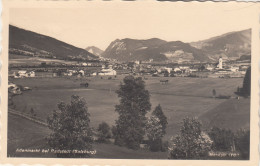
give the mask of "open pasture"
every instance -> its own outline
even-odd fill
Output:
[[[46,149],[47,141],[45,138],[49,135],[50,131],[47,127],[40,125],[29,120],[23,118],[9,113],[8,116],[8,157],[28,157],[26,156],[35,157],[40,155],[37,153],[22,153],[16,152],[16,149]],[[43,157],[50,157],[50,154],[45,154],[41,153],[39,154]]]
[[[9,81],[19,85],[31,87],[32,91],[25,92],[21,95],[17,95],[13,99],[15,106],[15,110],[20,111],[29,112],[32,107],[39,118],[46,120],[47,116],[55,109],[57,109],[57,103],[61,101],[70,102],[70,95],[78,95],[85,98],[88,104],[88,109],[91,116],[91,125],[96,128],[103,120],[112,126],[117,118],[117,113],[114,111],[115,105],[119,103],[119,99],[115,91],[123,80],[124,76],[113,77],[112,80],[108,80],[106,75],[102,80],[100,76],[96,77],[76,78],[36,78],[10,79]],[[161,104],[163,110],[168,119],[167,135],[164,139],[168,139],[179,131],[179,123],[184,117],[191,116],[199,117],[228,100],[226,99],[216,99],[212,98],[212,90],[215,89],[218,95],[224,95],[235,96],[234,92],[235,92],[238,86],[242,87],[243,78],[224,79],[214,78],[203,78],[159,77],[147,77],[146,84],[146,89],[148,89],[151,95],[152,110],[159,104]],[[89,81],[89,87],[87,88],[80,87],[80,83]],[[169,79],[169,84],[163,84],[160,83],[160,79]]]
[[[53,153],[40,153],[32,152],[24,153],[16,152],[16,149],[48,149],[50,148],[47,143],[46,137],[49,135],[50,131],[47,127],[40,125],[16,115],[9,114],[8,117],[8,157],[33,157],[50,158],[54,158],[57,156]],[[133,150],[111,144],[93,144],[93,148],[97,153],[90,157],[97,158],[112,158],[117,159],[115,158],[129,159],[133,158],[138,159],[136,158],[145,159],[167,159],[167,152],[151,152],[143,150]]]

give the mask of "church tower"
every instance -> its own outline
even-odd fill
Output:
[[[219,60],[218,68],[221,69],[223,68],[222,62],[223,63],[222,57],[220,57]]]

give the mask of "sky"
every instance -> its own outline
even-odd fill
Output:
[[[110,43],[116,39],[130,38],[137,39],[159,38],[168,41],[175,41],[179,40],[185,42],[189,42],[203,40],[229,32],[242,30],[250,28],[252,22],[249,18],[253,14],[250,9],[253,4],[241,3],[183,3],[161,2],[150,3],[148,2],[104,2],[84,1],[87,2],[79,7],[63,7],[53,6],[46,8],[12,8],[9,13],[10,24],[42,34],[47,35],[81,48],[85,48],[88,46],[96,46],[104,50]]]

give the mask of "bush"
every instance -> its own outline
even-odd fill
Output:
[[[149,147],[150,151],[154,152],[161,151],[162,147],[162,139],[157,139],[155,140],[150,140],[149,143]]]
[[[236,150],[238,150],[240,154],[242,159],[246,159],[247,160],[249,159],[250,149],[250,131],[248,130],[240,130],[236,132],[235,137],[235,142]]]
[[[160,151],[162,147],[162,138],[164,134],[163,132],[163,128],[161,124],[160,123],[160,119],[154,115],[152,115],[148,120],[146,125],[146,129],[148,140],[149,138],[149,144],[148,142],[151,151]]]
[[[164,152],[168,151],[169,146],[169,142],[168,141],[164,141],[162,144],[162,148],[161,151]]]
[[[109,142],[109,140],[111,137],[111,133],[110,128],[108,124],[104,122],[100,123],[102,124],[99,124],[97,131],[98,131],[98,141],[101,142]]]
[[[212,142],[207,134],[201,131],[201,123],[194,118],[185,118],[184,120],[183,118],[182,126],[180,131],[180,135],[179,135],[172,139],[172,141],[171,150],[169,154],[169,158],[174,159],[199,159],[199,158],[207,156],[208,152],[211,150],[211,146]]]
[[[234,146],[234,134],[231,130],[223,129],[217,127],[213,127],[208,133],[213,142],[212,147],[213,150],[220,151],[229,151],[233,150],[230,148]]]

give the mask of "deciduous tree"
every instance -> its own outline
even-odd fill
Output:
[[[82,98],[78,96],[73,95],[71,98],[71,102],[67,104],[63,102],[58,104],[58,110],[54,110],[52,115],[47,119],[48,125],[52,132],[48,138],[48,142],[51,148],[58,150],[92,150],[92,141],[93,143],[92,135],[92,131],[89,124],[91,119],[89,119],[90,115],[87,108],[86,101]],[[87,157],[88,155],[87,153],[83,154],[75,153],[68,153],[64,154],[57,154],[58,157]]]
[[[172,139],[172,143],[171,150],[169,154],[169,158],[176,159],[197,159],[202,157],[207,156],[208,152],[210,149],[212,142],[208,135],[204,132],[201,131],[201,123],[197,120],[194,118],[185,118],[184,120],[183,118],[182,126],[180,131],[180,135],[179,135]]]
[[[162,137],[164,136],[163,127],[160,122],[160,120],[157,116],[153,115],[148,119],[146,126],[147,138],[148,136],[149,142],[149,146],[151,151],[160,151],[162,148]]]
[[[158,117],[160,122],[159,123],[161,124],[164,136],[166,133],[166,129],[168,122],[167,123],[167,118],[164,114],[160,105],[161,104],[159,104],[152,113],[152,115],[156,116],[157,117]]]
[[[133,149],[138,149],[141,142],[142,142],[145,132],[146,117],[145,116],[147,112],[151,110],[150,97],[149,92],[145,88],[145,84],[141,77],[135,78],[132,76],[128,76],[124,78],[123,83],[120,84],[120,88],[116,92],[120,100],[120,104],[116,106],[115,111],[120,115],[116,121],[116,129],[115,144],[127,147]]]

